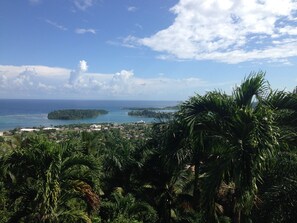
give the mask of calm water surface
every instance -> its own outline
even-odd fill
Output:
[[[136,122],[142,120],[149,122],[155,121],[154,119],[148,118],[128,116],[128,110],[124,110],[124,108],[131,107],[156,107],[156,108],[176,105],[180,102],[174,101],[109,101],[97,100],[99,101],[91,100],[36,100],[14,99],[0,99],[0,130],[7,130],[22,127],[29,127],[50,126],[80,123],[123,123]],[[51,111],[60,109],[104,109],[110,112],[108,114],[99,116],[96,118],[80,120],[51,120],[47,119],[47,114]]]

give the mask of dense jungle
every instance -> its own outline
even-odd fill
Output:
[[[11,131],[0,137],[0,222],[33,222],[56,223],[60,222],[111,223],[190,223],[194,222],[221,223],[231,222],[236,223],[255,222],[268,223],[293,222],[297,217],[296,209],[297,205],[297,93],[271,89],[262,71],[250,75],[229,94],[215,89],[203,95],[195,95],[180,104],[177,111],[167,119],[161,119],[151,124],[123,124],[117,127],[105,123],[100,131],[93,131],[84,126],[69,127],[63,131],[54,129],[45,131],[27,132]]]

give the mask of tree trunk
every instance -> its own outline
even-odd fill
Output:
[[[233,195],[233,223],[240,223],[241,221],[241,209],[239,209],[235,206],[237,206],[237,202],[239,194],[239,189],[237,188],[235,188],[235,191]]]
[[[200,195],[199,178],[199,173],[200,163],[198,159],[197,160],[195,163],[195,170],[194,168],[195,173],[194,173],[195,175],[194,182],[193,199],[194,209],[197,211],[199,211],[200,207]]]
[[[200,209],[200,187],[199,177],[200,171],[200,162],[202,154],[204,150],[203,134],[201,131],[197,142],[195,143],[194,144],[194,150],[195,148],[194,155],[194,163],[195,167],[194,171],[195,171],[194,185],[193,196],[194,202],[193,202],[195,211],[199,211]]]
[[[241,221],[241,210],[235,210],[235,212],[233,218],[233,222],[236,223],[240,223]]]

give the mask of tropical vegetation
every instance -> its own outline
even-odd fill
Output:
[[[48,119],[52,119],[69,120],[75,120],[80,119],[93,118],[98,116],[99,115],[107,114],[109,112],[105,110],[91,109],[66,109],[64,110],[58,110],[48,113]]]
[[[297,217],[296,211],[297,203],[297,146],[297,97],[296,92],[285,92],[271,89],[262,71],[250,75],[229,94],[218,90],[211,91],[203,95],[195,95],[181,104],[177,112],[166,120],[151,124],[139,124],[115,126],[111,127],[107,125],[99,131],[93,131],[85,127],[76,126],[67,130],[42,131],[30,133],[17,133],[2,136],[0,144],[0,216],[0,222],[91,222],[114,223],[186,223],[199,222],[203,223],[294,222]]]
[[[131,116],[145,117],[149,118],[164,119],[169,119],[175,114],[172,112],[166,112],[154,111],[146,109],[144,110],[133,110],[128,112],[128,115]]]

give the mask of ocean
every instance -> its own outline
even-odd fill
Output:
[[[123,108],[136,107],[142,108],[149,107],[154,107],[158,108],[177,105],[181,102],[175,101],[138,101],[94,100],[41,100],[33,99],[35,100],[25,99],[0,99],[0,130],[8,130],[16,128],[35,127],[39,127],[43,126],[45,127],[61,125],[85,123],[130,123],[142,120],[146,122],[153,122],[158,120],[151,118],[128,116],[128,111]],[[79,120],[51,120],[47,119],[47,114],[52,111],[60,109],[103,109],[108,111],[109,113],[105,115],[100,115],[96,118]]]

